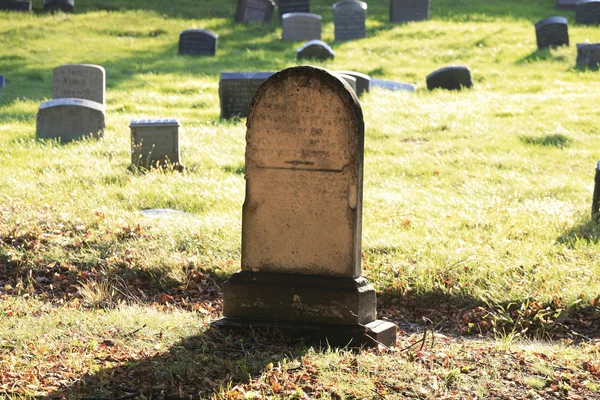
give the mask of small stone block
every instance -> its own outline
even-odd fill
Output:
[[[460,90],[463,88],[469,88],[473,86],[473,84],[470,70],[466,67],[462,66],[448,66],[435,71],[428,75],[426,79],[428,89],[431,90],[438,88],[449,90]]]
[[[279,14],[280,20],[282,20],[284,14],[291,13],[297,13],[295,12],[304,13],[310,13],[310,0],[279,0],[279,6],[278,4]]]
[[[307,42],[300,48],[296,52],[296,56],[297,60],[314,59],[323,61],[328,59],[332,59],[335,57],[335,53],[330,46],[323,42],[319,40],[312,40]]]
[[[600,43],[581,43],[576,45],[577,49],[577,58],[576,63],[578,67],[594,68],[598,68],[598,64],[600,64]]]
[[[13,11],[31,12],[32,8],[31,1],[4,0],[0,0],[0,10]]]
[[[219,95],[221,110],[221,119],[229,119],[235,117],[247,117],[249,107],[260,85],[268,79],[274,73],[268,72],[225,72],[221,74],[219,84]]]
[[[235,21],[238,23],[255,22],[264,23],[268,23],[272,21],[275,4],[272,0],[238,0],[235,16]]]
[[[600,214],[600,161],[598,161],[596,168],[594,181],[595,181],[593,196],[592,207],[592,218],[597,219]]]
[[[556,0],[556,7],[560,9],[575,9],[577,4],[580,0]]]
[[[575,9],[575,19],[577,23],[587,25],[596,25],[600,24],[600,0],[583,0],[578,2]]]
[[[181,32],[179,42],[179,55],[196,55],[215,56],[218,42],[218,36],[216,33],[202,29],[189,29]]]
[[[430,11],[430,0],[390,0],[390,22],[406,22],[428,20]]]
[[[74,10],[75,0],[44,0],[44,11],[61,11],[67,13],[72,13]]]
[[[348,84],[354,93],[357,93],[356,82],[356,78],[352,77],[352,76],[341,73],[339,73],[335,72],[334,74]]]
[[[41,104],[37,116],[36,133],[37,139],[58,139],[63,143],[84,138],[98,138],[102,137],[105,126],[105,120],[104,107],[102,104],[87,100],[79,99],[55,99]]]
[[[343,0],[333,5],[334,23],[334,33],[336,41],[345,41],[363,38],[366,36],[366,21],[367,5],[365,2],[356,0]]]
[[[350,76],[356,78],[356,93],[358,97],[362,96],[362,94],[370,91],[371,83],[371,78],[367,75],[359,72],[353,71],[344,70],[335,72],[338,73]]]
[[[300,41],[321,40],[321,32],[322,24],[320,15],[308,13],[288,13],[283,15],[282,20],[282,41]]]
[[[178,129],[180,125],[176,119],[150,119],[148,120],[132,120],[130,124],[131,134],[131,143],[132,165],[140,169],[159,168],[172,167],[179,170],[181,167],[179,147],[179,138]]]
[[[567,46],[569,45],[568,22],[565,17],[550,17],[539,21],[535,25],[537,45],[539,49],[550,47]]]

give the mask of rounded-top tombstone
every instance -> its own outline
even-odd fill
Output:
[[[366,37],[366,21],[367,5],[365,2],[356,0],[343,0],[333,5],[334,23],[334,32],[336,41],[345,41],[362,38]]]
[[[556,47],[565,45],[569,46],[568,23],[566,18],[558,16],[554,16],[538,21],[535,25],[537,45],[539,49],[550,47]]]
[[[272,21],[273,13],[275,6],[274,0],[238,0],[235,16],[236,23],[255,22],[268,23]]]
[[[212,31],[201,29],[189,29],[181,32],[179,42],[179,55],[201,55],[214,56],[216,52],[218,40],[218,35]]]
[[[430,91],[438,88],[450,90],[460,90],[463,88],[469,88],[473,86],[471,73],[468,67],[462,66],[448,66],[435,71],[428,75],[426,79],[427,87]]]
[[[305,43],[301,48],[297,49],[296,54],[297,60],[312,59],[323,60],[332,59],[335,57],[335,53],[329,45],[322,41],[318,40],[312,40]]]
[[[581,0],[576,4],[575,11],[575,19],[577,23],[588,25],[600,25],[600,0]]]
[[[105,89],[106,75],[105,70],[102,66],[90,64],[65,64],[55,68],[53,72],[53,99],[66,98],[74,98],[90,100],[101,104],[105,104]]]

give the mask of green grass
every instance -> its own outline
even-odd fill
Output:
[[[71,389],[73,393],[101,395],[115,389],[107,376],[122,367],[122,386],[153,376],[170,395],[256,392],[256,396],[350,398],[383,395],[393,398],[479,395],[484,397],[508,384],[516,397],[532,392],[543,397],[555,386],[560,393],[598,393],[600,377],[594,371],[600,332],[600,225],[589,220],[595,165],[600,156],[598,71],[575,68],[576,43],[598,41],[598,28],[576,25],[573,12],[554,9],[554,1],[432,0],[431,21],[394,25],[387,21],[387,0],[369,2],[366,39],[344,43],[333,42],[332,2],[312,0],[313,10],[323,16],[323,39],[334,47],[336,59],[317,64],[335,70],[353,69],[380,78],[416,84],[415,94],[374,90],[361,99],[366,124],[363,231],[363,272],[379,292],[381,316],[406,324],[428,318],[444,333],[491,333],[483,343],[452,339],[426,347],[437,361],[414,350],[388,353],[312,350],[267,336],[220,337],[205,326],[220,313],[220,297],[212,278],[220,282],[239,267],[244,174],[245,120],[220,121],[218,82],[221,71],[276,71],[296,64],[295,50],[301,44],[281,42],[278,24],[233,25],[234,1],[208,0],[149,1],[77,0],[75,15],[41,13],[41,1],[34,0],[34,14],[0,13],[0,54],[0,70],[8,84],[0,93],[0,393],[39,395]],[[104,140],[61,144],[35,141],[35,120],[39,103],[52,97],[52,69],[68,62],[101,64],[107,71],[107,127]],[[183,173],[155,171],[143,174],[131,173],[129,120],[148,117],[179,119]],[[462,92],[426,91],[425,76],[450,63],[471,67],[475,88]],[[177,56],[178,32],[193,27],[211,29],[219,34],[217,57]],[[550,15],[566,16],[572,46],[537,52],[533,23]],[[463,363],[436,358],[440,352],[461,359],[470,351],[513,359],[514,353],[532,356],[531,363],[507,362],[501,367],[493,356]],[[160,219],[141,216],[139,209],[165,207],[187,211],[190,215]],[[105,340],[117,342],[123,353],[112,361],[101,344]],[[564,365],[574,386],[543,368]],[[407,327],[399,348],[417,339]],[[56,347],[63,358],[54,364],[47,359]],[[293,382],[279,392],[272,381]],[[123,337],[114,332],[131,332],[146,324],[136,335]],[[547,343],[523,342],[526,338],[553,340]],[[474,378],[469,363],[484,371]],[[61,362],[67,369],[51,372]],[[541,355],[552,352],[553,362]]]

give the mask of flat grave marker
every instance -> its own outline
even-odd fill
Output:
[[[411,84],[392,81],[373,78],[371,78],[370,87],[373,88],[377,88],[392,91],[403,91],[414,92],[416,88]]]
[[[37,114],[36,135],[37,139],[57,139],[64,143],[88,137],[91,138],[102,138],[105,125],[105,120],[104,105],[90,100],[69,98],[49,100],[41,104]]]
[[[0,0],[0,10],[12,11],[16,11],[31,12],[32,8],[32,4],[31,1],[11,0]]]
[[[297,60],[314,59],[323,61],[328,59],[332,59],[335,57],[335,53],[331,47],[324,42],[317,40],[312,40],[305,43],[301,48],[297,49],[296,54]]]
[[[391,22],[407,22],[428,20],[430,11],[430,0],[390,0],[389,9]]]
[[[600,43],[581,43],[576,45],[577,49],[577,59],[576,63],[578,67],[583,67],[590,68],[594,69],[599,67],[600,61]]]
[[[106,76],[104,68],[98,65],[84,64],[66,64],[55,68],[53,72],[53,99],[68,98],[74,98],[90,100],[101,104],[105,104],[105,88]]]
[[[233,72],[226,72],[220,74],[219,89],[219,94],[222,119],[227,119],[235,117],[247,117],[249,107],[260,85],[268,79],[274,73],[268,72],[247,72],[243,73]]]
[[[75,0],[44,0],[44,11],[61,11],[66,13],[70,13],[74,12]]]
[[[175,119],[143,119],[130,121],[131,137],[131,146],[132,166],[140,169],[161,168],[172,167],[175,169],[181,169],[180,153],[179,146],[179,122]]]
[[[321,40],[321,16],[309,13],[286,13],[282,19],[282,41],[300,41]]]
[[[470,69],[464,66],[449,66],[437,70],[428,75],[426,79],[427,87],[430,91],[439,88],[449,90],[460,90],[463,88],[471,88],[473,85]]]
[[[291,13],[298,13],[296,12],[305,13],[310,13],[310,0],[279,0],[278,2],[279,16],[281,21],[284,14]]]
[[[575,13],[575,19],[577,23],[587,25],[600,25],[600,0],[582,0],[576,4]]]
[[[334,23],[334,33],[336,41],[347,41],[366,37],[366,25],[367,3],[356,0],[346,0],[333,4]]]
[[[200,29],[189,29],[181,32],[179,42],[179,55],[196,55],[215,56],[218,42],[218,35],[215,33],[208,30]]]
[[[275,4],[272,0],[238,0],[235,16],[235,21],[238,23],[253,22],[268,23],[272,21]]]
[[[566,18],[558,16],[550,17],[537,22],[535,25],[536,34],[536,38],[538,49],[542,49],[548,47],[569,46],[568,23]]]

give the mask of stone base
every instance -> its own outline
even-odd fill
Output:
[[[376,320],[366,325],[349,325],[314,323],[292,322],[278,322],[255,319],[231,318],[224,318],[211,323],[214,328],[221,329],[247,331],[253,328],[274,329],[297,338],[302,338],[312,343],[318,343],[324,346],[329,345],[333,347],[355,347],[366,346],[373,347],[381,344],[388,347],[396,345],[396,324],[380,320]]]

